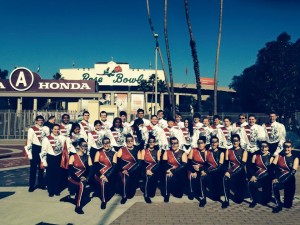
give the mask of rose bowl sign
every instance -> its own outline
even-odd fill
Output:
[[[92,80],[85,80],[87,81],[79,80],[42,80],[39,75],[35,73],[24,67],[19,67],[12,71],[9,77],[9,80],[0,80],[0,91],[14,91],[25,92],[23,91],[32,92],[87,92],[96,93],[96,82]]]

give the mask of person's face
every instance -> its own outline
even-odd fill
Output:
[[[291,143],[286,143],[283,145],[284,151],[285,149],[285,154],[288,155],[290,154],[292,150],[292,146]]]
[[[194,122],[196,123],[200,122],[200,118],[196,117],[195,119],[194,117]]]
[[[268,144],[264,143],[262,143],[261,146],[261,152],[262,154],[266,154],[269,150],[269,148]]]
[[[158,124],[158,118],[157,117],[153,117],[152,119],[151,117],[151,123],[154,125]]]
[[[54,118],[53,118],[48,121],[52,124],[54,124],[56,120],[55,116]]]
[[[269,118],[271,122],[275,122],[277,118],[277,115],[275,114],[271,114],[270,113]]]
[[[80,127],[76,127],[74,130],[75,135],[76,134],[79,134],[80,132]]]
[[[103,148],[106,150],[110,149],[110,140],[106,139],[105,139],[102,144],[103,144]]]
[[[150,149],[154,148],[155,144],[155,139],[151,138],[153,139],[149,139],[148,144],[149,142],[149,148],[152,148]]]
[[[233,146],[235,147],[239,147],[240,143],[240,140],[237,138],[233,138],[232,142],[233,140]]]
[[[83,120],[88,121],[90,116],[88,113],[85,113],[83,116]]]
[[[80,146],[79,150],[85,154],[86,154],[88,146],[86,142],[82,142]]]
[[[197,141],[198,149],[202,150],[206,148],[205,147],[206,143],[202,140],[199,140]]]
[[[180,115],[176,115],[176,122],[180,122],[182,118]]]
[[[44,120],[42,119],[38,119],[36,122],[38,126],[42,126],[44,122]]]
[[[174,125],[174,121],[167,121],[168,127],[172,128]]]
[[[107,116],[106,113],[102,113],[101,112],[100,117],[102,121],[106,121],[107,120]]]
[[[179,144],[178,140],[172,140],[171,145],[171,149],[174,151],[178,150],[179,146]]]
[[[52,128],[52,132],[55,136],[59,135],[60,126],[59,128],[59,126],[55,126]]]
[[[184,127],[188,128],[189,123],[188,120],[185,120],[184,123]]]
[[[225,127],[229,127],[231,124],[230,120],[228,119],[224,119],[224,121]]]
[[[241,124],[245,122],[246,121],[246,117],[244,115],[240,115],[242,116],[239,116],[239,120]]]
[[[62,119],[62,120],[64,124],[68,124],[70,120],[69,116],[64,116]]]
[[[214,138],[214,140],[213,138],[211,142],[212,146],[213,149],[217,149],[219,145],[219,143],[218,139]]]
[[[99,123],[97,123],[94,127],[96,131],[99,131],[101,128],[101,124]]]
[[[249,120],[249,125],[251,125],[251,126],[255,124],[256,122],[256,121],[255,117],[249,117],[248,122]]]
[[[132,148],[134,144],[134,141],[132,137],[126,139],[126,144],[128,148]]]
[[[164,113],[163,112],[159,112],[157,115],[158,118],[161,119],[164,117]]]
[[[208,119],[204,119],[203,121],[203,125],[206,126],[210,125],[209,124],[209,120]]]
[[[122,122],[126,122],[127,119],[125,115],[122,115],[121,118]]]
[[[139,119],[140,118],[143,119],[144,117],[144,113],[143,112],[139,112],[137,115]]]
[[[214,120],[214,124],[217,125],[221,124],[220,123],[220,122],[219,118],[215,118]]]
[[[121,121],[120,120],[116,120],[114,125],[116,128],[120,128],[121,126]]]

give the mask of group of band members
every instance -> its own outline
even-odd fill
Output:
[[[214,115],[212,126],[208,117],[202,119],[199,113],[193,114],[193,120],[187,118],[182,121],[182,117],[178,112],[175,119],[169,118],[165,121],[162,109],[148,120],[144,118],[144,110],[138,108],[136,120],[127,123],[127,114],[124,110],[111,123],[107,121],[107,114],[104,110],[100,114],[100,119],[91,124],[89,120],[90,115],[88,111],[83,112],[82,119],[79,123],[70,123],[70,115],[64,114],[61,119],[61,123],[55,123],[55,117],[50,117],[46,123],[41,115],[35,118],[35,125],[28,130],[28,137],[24,152],[30,160],[29,192],[33,192],[37,188],[48,190],[49,197],[58,196],[63,189],[68,186],[69,194],[60,201],[71,202],[76,205],[75,210],[78,214],[84,214],[82,208],[88,198],[87,193],[92,191],[94,196],[98,196],[101,201],[100,208],[105,209],[108,201],[117,193],[122,197],[120,204],[125,204],[127,200],[133,198],[138,187],[143,191],[145,202],[150,203],[159,187],[165,202],[169,202],[170,195],[180,199],[185,193],[191,200],[195,198],[199,201],[199,207],[205,207],[207,195],[214,201],[220,201],[223,208],[228,208],[230,199],[237,203],[241,203],[245,197],[250,196],[252,201],[248,207],[253,208],[257,203],[268,204],[274,195],[275,201],[274,213],[281,211],[283,206],[287,208],[292,207],[293,200],[295,193],[295,174],[300,160],[292,152],[293,146],[291,141],[285,139],[286,133],[284,125],[278,122],[276,113],[269,113],[270,121],[261,126],[257,124],[255,115],[248,115],[248,122],[245,114],[239,114],[239,122],[232,123],[231,118],[226,116],[221,120],[218,115]],[[280,202],[280,189],[284,189],[284,203]],[[259,197],[259,188],[262,188],[262,198]],[[38,180],[36,186],[36,173],[38,169]],[[46,169],[46,178],[44,182],[44,169]]]

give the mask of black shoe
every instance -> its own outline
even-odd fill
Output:
[[[46,186],[42,185],[38,185],[36,188],[38,189],[45,190],[47,189]]]
[[[101,208],[102,209],[106,209],[106,202],[102,202],[101,205],[100,209]]]
[[[164,202],[167,202],[165,203],[169,202],[169,197],[171,196],[168,195],[166,196],[164,196]]]
[[[200,200],[199,207],[204,207],[206,204],[206,199],[202,199],[204,200]]]
[[[125,198],[122,198],[120,203],[123,204],[125,204],[127,200],[126,196]]]
[[[76,207],[75,210],[76,213],[79,214],[84,214],[84,212],[81,207]]]
[[[149,204],[153,203],[152,202],[150,198],[151,197],[144,197],[145,202]]]
[[[194,198],[194,194],[193,193],[189,193],[188,195],[188,199],[191,200],[195,199]]]
[[[272,213],[279,213],[282,209],[282,207],[280,206],[276,206],[278,207],[273,208]]]
[[[249,208],[254,208],[256,206],[256,202],[252,202],[249,204]]]
[[[51,193],[52,194],[49,193],[49,197],[53,197],[55,195]]]
[[[60,196],[60,193],[55,193],[56,196]]]
[[[71,202],[72,199],[71,199],[70,195],[68,195],[60,199],[60,202]]]
[[[32,192],[36,189],[34,187],[29,187],[28,192]]]
[[[220,207],[224,209],[227,208],[229,206],[229,202],[225,201],[223,202],[222,203],[222,207]]]

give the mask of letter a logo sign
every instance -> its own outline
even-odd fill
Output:
[[[29,89],[32,85],[34,81],[34,76],[32,72],[28,69],[23,67],[19,67],[12,71],[10,76],[9,80],[11,87],[18,91],[25,91]]]

